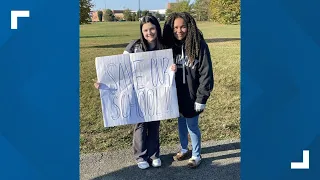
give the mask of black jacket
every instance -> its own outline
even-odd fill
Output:
[[[127,45],[125,50],[124,53],[135,53],[139,52],[152,51],[161,49],[163,49],[157,46],[153,48],[155,49],[149,49],[145,50],[143,49],[143,45],[140,39],[136,40],[133,40]]]
[[[202,112],[196,112],[194,109],[194,103],[206,104],[207,100],[208,99],[213,88],[214,82],[213,74],[212,65],[210,54],[208,46],[204,40],[201,41],[199,57],[194,60],[193,64],[190,64],[188,58],[185,54],[185,50],[184,45],[178,46],[174,46],[173,49],[174,61],[177,66],[177,71],[175,75],[177,90],[179,109],[180,114],[185,117],[190,118],[200,114]]]
[[[133,53],[140,52],[144,52],[142,46],[141,42],[139,41],[141,40],[132,40],[126,47],[125,51],[123,52],[126,53]]]

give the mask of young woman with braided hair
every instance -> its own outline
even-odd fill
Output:
[[[194,19],[189,13],[181,12],[183,13],[172,13],[168,18],[164,26],[163,35],[164,45],[168,48],[172,48],[173,52],[175,65],[171,66],[171,70],[176,71],[175,77],[176,83],[178,100],[180,116],[178,120],[179,137],[181,146],[181,151],[176,154],[173,158],[176,160],[183,160],[191,153],[188,149],[188,131],[190,135],[192,146],[192,155],[188,162],[188,167],[195,168],[201,163],[201,135],[198,123],[199,114],[204,110],[207,101],[213,88],[214,83],[212,65],[209,49],[205,41],[201,32],[198,28]]]

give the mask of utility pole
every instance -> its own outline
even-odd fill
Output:
[[[138,0],[138,8],[139,6],[138,14],[139,20],[141,16],[140,5],[140,0]]]

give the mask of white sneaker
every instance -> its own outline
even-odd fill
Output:
[[[160,167],[161,166],[161,162],[160,158],[156,158],[158,159],[154,159],[152,162],[152,166],[155,167]]]
[[[146,169],[150,167],[148,162],[144,161],[140,162],[137,163],[139,168],[142,169]]]
[[[200,165],[201,161],[201,156],[199,157],[193,157],[193,156],[189,159],[188,164],[188,166],[191,168],[195,168]]]

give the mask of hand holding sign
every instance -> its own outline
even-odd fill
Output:
[[[174,74],[171,70],[171,66],[173,63],[172,49],[167,50],[160,50],[156,51],[117,55],[113,56],[99,57],[96,58],[96,67],[98,79],[94,86],[99,89],[101,97],[104,126],[108,127],[129,124],[135,124],[140,122],[144,122],[168,119],[178,117],[179,115],[177,98],[174,78]]]

